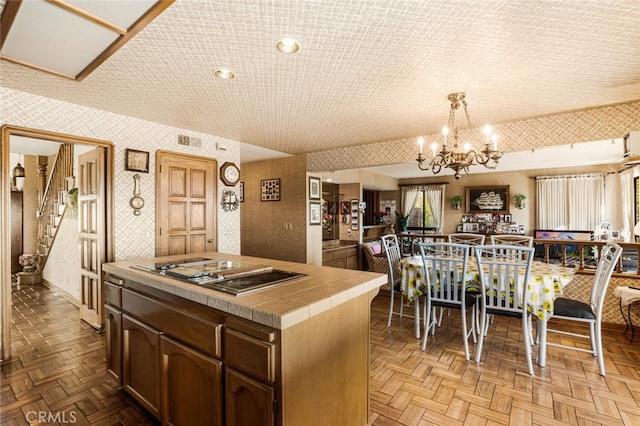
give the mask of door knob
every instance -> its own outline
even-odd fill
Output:
[[[209,243],[213,243],[213,239],[208,239],[207,242]]]

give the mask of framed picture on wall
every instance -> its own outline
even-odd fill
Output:
[[[350,202],[342,202],[341,205],[341,214],[345,215],[349,215],[350,211]]]
[[[312,200],[319,200],[321,195],[321,179],[316,177],[309,177],[309,199]]]
[[[505,214],[509,213],[509,185],[505,186],[488,186],[466,187],[466,213],[470,214],[485,213],[490,213]]]
[[[321,204],[318,202],[313,202],[309,204],[309,224],[312,225],[320,225],[321,223],[321,217],[322,213]]]
[[[280,178],[275,179],[261,180],[261,201],[280,201]]]
[[[244,182],[240,182],[239,185],[239,198],[240,202],[244,202]]]
[[[353,230],[357,230],[359,229],[359,225],[358,216],[359,218],[358,209],[358,200],[356,199],[352,199],[350,203],[351,203],[351,229]]]
[[[149,152],[142,151],[130,149],[125,149],[125,170],[129,171],[133,171],[147,173],[149,172]]]

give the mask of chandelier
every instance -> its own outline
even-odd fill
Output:
[[[490,169],[495,169],[502,154],[497,148],[497,137],[488,124],[484,127],[485,138],[484,148],[480,151],[474,150],[469,142],[461,146],[458,140],[458,129],[455,125],[455,112],[462,104],[470,131],[472,128],[464,92],[457,92],[447,95],[451,105],[448,123],[443,129],[444,141],[438,153],[438,146],[435,142],[432,146],[433,157],[430,162],[423,155],[424,138],[418,138],[419,152],[417,159],[419,170],[432,170],[434,174],[438,174],[443,168],[451,168],[455,173],[455,179],[460,179],[460,170],[468,174],[469,167],[475,165],[482,165]],[[453,145],[448,144],[448,133],[453,127]]]

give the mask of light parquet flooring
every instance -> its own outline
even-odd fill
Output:
[[[414,336],[412,319],[394,319],[392,327],[387,328],[388,297],[381,293],[372,304],[370,375],[370,421],[375,425],[640,425],[640,340],[632,344],[618,332],[604,332],[607,374],[605,378],[599,376],[596,360],[588,354],[549,347],[547,368],[535,367],[535,377],[527,374],[518,321],[498,317],[491,327],[480,364],[465,361],[457,312],[445,318],[424,353]],[[24,286],[13,291],[12,359],[1,366],[0,425],[64,424],[91,425],[157,425],[157,421],[124,392],[105,373],[104,337],[88,325],[78,320],[78,309],[59,295],[41,286]],[[27,414],[45,412],[59,416],[47,421],[27,422]],[[310,419],[310,424],[322,424],[320,419]]]
[[[370,394],[373,425],[571,425],[640,425],[640,339],[631,344],[619,331],[603,331],[603,346],[605,351],[606,377],[600,376],[596,359],[591,354],[548,346],[546,368],[537,366],[536,346],[534,350],[534,376],[528,375],[520,320],[501,317],[496,317],[485,340],[480,364],[465,361],[459,312],[445,315],[441,325],[429,339],[426,351],[421,351],[421,341],[413,337],[413,319],[394,317],[391,328],[387,328],[388,298],[380,294],[372,303],[370,379]],[[549,341],[559,341],[558,335],[549,334]],[[574,345],[587,348],[588,339]],[[563,344],[575,341],[562,337]]]

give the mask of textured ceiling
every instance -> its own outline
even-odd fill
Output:
[[[496,123],[640,99],[640,0],[471,1],[343,0],[334,1],[178,0],[80,83],[0,60],[0,82],[5,87],[218,136],[292,154],[312,152],[436,133],[447,122],[448,92],[466,91],[472,124]],[[273,46],[282,37],[294,37],[303,46],[299,53],[289,56],[278,53]],[[238,76],[234,81],[216,79],[212,73],[219,67],[231,68]]]

